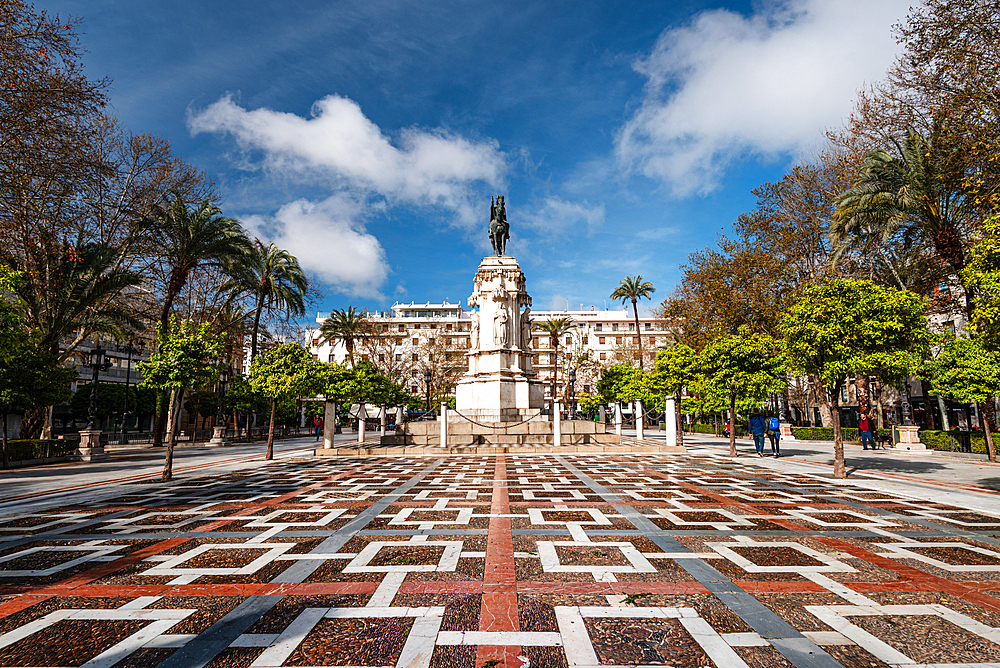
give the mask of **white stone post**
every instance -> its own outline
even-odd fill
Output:
[[[329,449],[333,447],[334,439],[338,420],[337,405],[335,401],[325,401],[324,410],[323,449]]]
[[[440,421],[440,441],[441,447],[448,447],[448,404],[442,401],[441,405],[439,421]]]
[[[554,446],[558,448],[561,444],[561,426],[560,403],[557,399],[553,401],[553,424]]]
[[[635,417],[637,433],[637,440],[644,440],[644,414],[642,401],[637,399],[635,403],[636,413]]]
[[[387,407],[384,403],[381,407],[380,416],[380,434],[382,437],[386,436],[387,428]]]
[[[359,403],[358,418],[357,443],[363,443],[365,439],[365,426],[366,404],[364,403]]]
[[[395,424],[398,429],[401,425],[403,425],[405,417],[404,410],[404,406],[400,405],[396,407],[396,420]]]
[[[622,413],[622,407],[621,402],[617,401],[615,403],[615,433],[621,436],[622,434],[622,421],[626,418]]]
[[[605,404],[601,404],[599,408],[599,415],[601,424],[606,425],[607,421],[606,408]]]
[[[666,432],[666,445],[669,447],[676,447],[677,443],[677,427],[675,399],[672,397],[666,398],[665,411],[665,417],[664,424]]]

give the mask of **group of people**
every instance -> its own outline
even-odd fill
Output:
[[[749,430],[753,437],[756,452],[759,457],[764,457],[764,443],[765,435],[770,440],[772,455],[775,459],[780,456],[780,420],[774,416],[766,417],[761,414],[759,410],[755,410],[749,420]]]

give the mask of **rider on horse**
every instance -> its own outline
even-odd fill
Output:
[[[503,256],[505,252],[505,246],[506,242],[509,238],[509,229],[506,217],[504,199],[503,195],[498,195],[495,199],[491,198],[491,219],[489,229],[489,234],[494,251],[497,256]]]

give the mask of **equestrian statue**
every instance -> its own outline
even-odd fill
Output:
[[[507,222],[504,199],[504,195],[499,195],[495,198],[491,198],[491,216],[489,228],[489,234],[492,246],[494,251],[497,256],[503,256],[505,253],[505,247],[506,243],[509,238],[509,227]]]

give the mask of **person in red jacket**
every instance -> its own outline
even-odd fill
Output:
[[[859,429],[861,441],[864,450],[868,450],[868,444],[871,444],[873,451],[875,448],[875,442],[872,435],[871,425],[871,421],[867,412],[862,414],[859,424]]]
[[[322,437],[324,428],[324,420],[322,416],[318,415],[314,416],[315,436],[315,440],[319,441]]]

